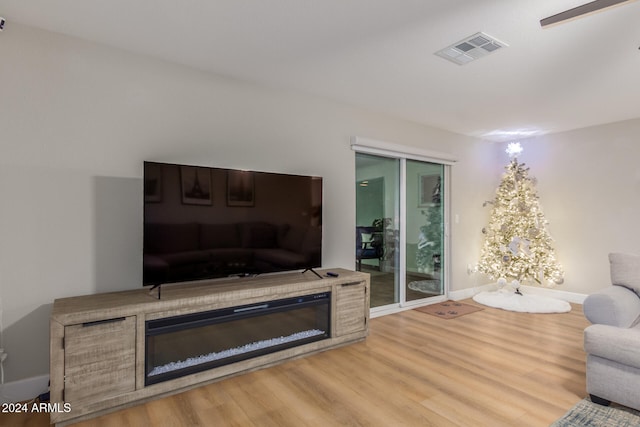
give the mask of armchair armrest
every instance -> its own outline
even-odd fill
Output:
[[[607,325],[595,324],[586,328],[584,332],[584,348],[587,353],[619,363],[637,368],[640,368],[640,329],[636,328],[620,328]]]
[[[622,286],[613,285],[588,296],[585,300],[583,305],[583,309],[585,316],[591,323],[609,325],[623,328],[627,328],[633,325],[640,316],[640,299],[637,294],[631,290]]]

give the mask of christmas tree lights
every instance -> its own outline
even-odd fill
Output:
[[[492,210],[489,225],[482,229],[485,239],[477,269],[495,280],[499,279],[516,280],[520,283],[528,282],[550,287],[563,282],[563,270],[556,258],[552,243],[552,239],[546,228],[547,222],[540,207],[534,179],[530,178],[524,163],[518,163],[517,156],[522,150],[520,144],[509,144],[507,151],[511,158],[497,190],[494,200],[484,203],[492,205]]]

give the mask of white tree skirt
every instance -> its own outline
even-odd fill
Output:
[[[565,313],[571,311],[571,307],[569,303],[565,301],[544,296],[527,294],[520,295],[502,290],[497,291],[484,291],[477,294],[472,299],[479,303],[490,307],[499,308],[510,311],[533,313]]]

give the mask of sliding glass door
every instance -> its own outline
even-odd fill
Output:
[[[437,163],[357,152],[356,160],[356,269],[371,273],[371,307],[373,313],[425,302],[429,298],[440,298],[446,294],[444,277],[446,256],[445,225],[445,166]]]
[[[412,160],[406,160],[406,199],[405,208],[406,228],[405,251],[406,255],[405,268],[405,281],[406,301],[412,301],[444,294],[442,270],[442,264],[444,260],[444,231],[442,193],[444,167],[442,165]]]
[[[376,307],[396,304],[400,301],[399,282],[399,207],[400,163],[399,159],[390,158],[358,153],[356,157],[356,269],[371,273],[371,307]]]

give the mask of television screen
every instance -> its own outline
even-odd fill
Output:
[[[321,267],[322,225],[322,178],[316,177],[151,162],[144,162],[144,232],[143,255],[143,286],[169,283]]]

